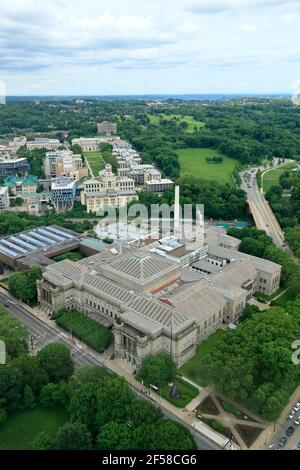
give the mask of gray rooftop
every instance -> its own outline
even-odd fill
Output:
[[[238,251],[225,248],[214,244],[209,244],[209,254],[221,259],[225,259],[230,261],[246,259],[250,261],[255,268],[259,271],[271,274],[278,272],[282,267],[278,264],[268,260],[243,253]]]
[[[51,283],[53,286],[58,287],[72,283],[79,288],[84,285],[86,291],[93,293],[114,303],[122,307],[124,311],[123,315],[126,320],[135,318],[136,324],[131,326],[136,326],[147,334],[155,334],[163,330],[169,335],[172,326],[174,332],[178,332],[193,324],[194,320],[175,308],[167,305],[151,297],[136,294],[125,288],[121,287],[112,281],[92,271],[78,262],[75,263],[69,260],[65,260],[47,267],[43,275],[44,279]]]
[[[154,253],[150,253],[143,250],[135,250],[134,253],[129,253],[119,256],[115,259],[108,260],[104,271],[106,275],[110,272],[125,276],[141,284],[149,283],[152,280],[166,273],[178,270],[178,265],[173,262]]]

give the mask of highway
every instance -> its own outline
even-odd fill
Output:
[[[59,328],[50,326],[32,314],[19,304],[18,299],[14,299],[10,294],[0,291],[0,303],[4,305],[9,313],[20,320],[28,330],[31,337],[30,343],[33,347],[33,351],[37,351],[43,347],[49,344],[58,342],[66,345],[71,351],[72,358],[77,368],[84,366],[95,365],[101,365],[105,366],[105,359],[104,355],[96,353],[94,354],[86,348],[82,349],[76,345],[71,335],[64,332]],[[165,417],[176,421],[188,427],[196,442],[200,450],[221,450],[220,447],[198,431],[185,423],[178,417],[162,406],[155,402],[156,405],[160,406]],[[129,384],[134,393],[141,398],[147,399],[153,402],[150,398],[145,396],[131,384]]]
[[[282,248],[284,244],[284,234],[276,218],[269,205],[257,184],[256,179],[258,168],[241,172],[242,184],[241,186],[247,194],[249,207],[256,225],[259,230],[263,230],[270,236],[277,247]]]

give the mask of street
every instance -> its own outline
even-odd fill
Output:
[[[244,189],[247,194],[249,206],[251,212],[256,225],[257,229],[265,231],[272,239],[276,246],[282,248],[284,243],[284,234],[277,221],[269,205],[257,184],[256,179],[258,168],[250,170],[244,171],[241,173],[242,181],[242,189]]]

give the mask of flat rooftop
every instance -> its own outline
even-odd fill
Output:
[[[47,226],[41,227],[6,237],[0,238],[0,256],[4,255],[9,258],[14,260],[31,254],[39,251],[44,252],[51,250],[54,246],[66,245],[70,244],[80,237],[81,239],[81,235],[77,233],[60,227],[55,225]]]

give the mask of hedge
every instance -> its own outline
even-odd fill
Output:
[[[112,332],[86,315],[76,310],[70,311],[66,309],[60,309],[55,315],[56,324],[68,331],[72,330],[72,334],[98,352],[102,352],[108,348],[112,340]]]

